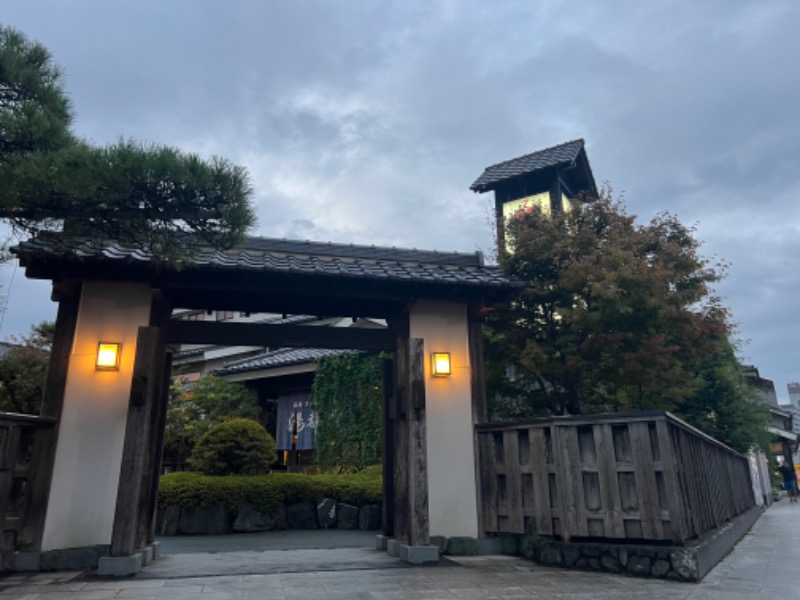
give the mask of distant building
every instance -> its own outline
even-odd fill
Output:
[[[786,408],[792,413],[793,419],[793,431],[796,435],[800,435],[800,383],[794,382],[787,385],[790,403]]]
[[[792,455],[795,449],[797,437],[792,423],[798,421],[786,405],[779,405],[775,388],[773,381],[761,377],[757,368],[751,365],[741,365],[742,373],[746,382],[757,391],[762,401],[769,406],[771,417],[769,430],[773,435],[773,453],[778,456],[782,456],[785,461],[793,464]]]

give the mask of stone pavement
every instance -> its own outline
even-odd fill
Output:
[[[121,580],[101,580],[87,573],[46,573],[0,577],[0,600],[103,600],[115,597],[130,600],[199,600],[388,599],[488,599],[675,600],[800,598],[800,504],[789,504],[786,499],[770,507],[729,556],[697,584],[641,579],[601,573],[548,568],[517,558],[503,556],[446,558],[437,566],[410,567],[375,550],[362,548],[179,554],[166,555],[135,577]]]

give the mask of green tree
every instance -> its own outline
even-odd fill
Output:
[[[381,409],[382,403],[382,357],[349,353],[322,358],[318,364],[313,386],[313,394],[318,420],[315,439],[317,460],[324,469],[360,470],[367,466],[380,463],[382,459]]]
[[[259,408],[249,390],[240,384],[227,381],[210,373],[192,384],[183,384],[175,379],[171,385],[165,432],[164,451],[164,462],[172,463],[178,470],[182,470],[187,459],[202,436],[215,425],[234,418],[256,419],[259,414]]]
[[[215,425],[202,436],[192,453],[191,464],[193,469],[210,475],[256,475],[265,473],[276,459],[276,445],[274,440],[258,422],[243,418],[234,418]]]
[[[5,347],[5,352],[0,358],[0,411],[39,415],[42,402],[54,329],[53,322],[43,322],[33,326],[29,334],[20,338],[12,337]]]
[[[676,412],[681,417],[694,426],[736,450],[746,452],[754,446],[767,450],[771,441],[771,435],[768,430],[770,415],[768,406],[760,399],[756,390],[746,382],[736,357],[735,348],[726,337],[715,341],[715,348],[710,352],[703,354],[694,368],[703,385]]]
[[[187,256],[191,249],[186,239],[224,249],[235,245],[255,220],[250,204],[251,188],[246,170],[221,159],[204,160],[171,148],[126,140],[99,148],[77,138],[71,129],[73,112],[63,86],[61,71],[53,62],[48,50],[11,27],[0,26],[0,190],[0,217],[24,234],[59,231],[61,243],[72,244],[76,236],[112,239],[153,252],[156,257],[174,261]]]

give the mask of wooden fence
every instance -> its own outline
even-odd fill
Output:
[[[527,519],[533,519],[538,534],[582,539],[669,541],[678,544],[719,526],[755,504],[748,461],[745,457],[666,412],[649,412],[552,418],[522,422],[481,424],[476,426],[481,463],[481,521],[484,532],[524,533]]]
[[[34,511],[42,511],[44,507],[32,506],[34,466],[38,461],[35,453],[48,446],[55,433],[56,420],[51,418],[9,413],[0,413],[0,516],[3,516],[0,550],[5,551],[23,549],[35,541],[25,526],[29,524],[26,518]]]

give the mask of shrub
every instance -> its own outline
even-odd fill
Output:
[[[216,425],[203,435],[194,450],[190,463],[193,469],[208,475],[226,475],[231,474],[254,475],[266,472],[277,456],[275,441],[260,424],[249,419],[237,418]]]
[[[161,479],[158,502],[160,507],[177,506],[189,508],[220,503],[237,513],[245,502],[264,512],[270,512],[280,505],[305,501],[318,502],[324,498],[332,498],[338,502],[359,506],[382,503],[382,476],[380,465],[355,474],[310,476],[299,474],[274,473],[256,476],[236,475],[221,477],[191,472],[181,472],[164,475]]]

